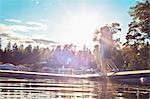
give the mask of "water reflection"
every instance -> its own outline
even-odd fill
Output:
[[[3,78],[1,78],[0,83],[0,93],[1,99],[98,99],[101,95],[103,89],[102,88],[103,84],[100,82],[93,81],[89,81],[84,79],[43,79],[29,80],[21,79]]]
[[[68,78],[56,79],[25,79],[5,78],[0,78],[0,99],[105,99],[149,99],[150,97],[150,92],[149,87],[144,87],[144,88],[137,86],[132,86],[119,84],[111,83],[111,81],[107,80],[107,84],[105,80],[98,80],[93,81],[85,79],[72,79]],[[107,94],[106,92],[107,90]]]

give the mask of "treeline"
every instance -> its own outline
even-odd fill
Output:
[[[29,45],[26,47],[25,47],[22,45],[18,46],[16,43],[11,46],[11,43],[9,42],[4,50],[0,50],[0,62],[5,63],[11,63],[15,65],[25,64],[29,64],[29,65],[44,61],[49,61],[52,59],[56,59],[53,61],[58,62],[55,57],[59,57],[57,58],[61,60],[60,57],[62,57],[64,54],[59,54],[58,53],[58,48],[51,50],[48,48],[41,48],[38,46],[32,47],[34,46]],[[150,48],[149,43],[133,44],[126,43],[122,45],[119,45],[116,41],[116,43],[112,51],[112,59],[117,66],[120,70],[137,70],[146,69],[150,69]],[[94,60],[95,60],[93,55],[95,54],[90,52],[92,52],[93,51],[88,51],[88,53],[84,53],[84,50],[81,50],[77,52],[73,52],[73,49],[71,53],[73,59],[76,59],[76,63],[81,66],[82,64],[85,65],[84,60],[88,60],[90,64],[87,63],[87,65],[91,65],[91,60],[92,62],[92,64],[96,64]],[[61,52],[66,54],[66,51],[64,52],[64,49],[62,49]]]
[[[0,50],[0,62],[5,63],[11,63],[15,65],[24,64],[34,64],[40,61],[48,59],[49,56],[51,52],[49,48],[39,48],[39,46],[34,47],[30,45],[26,46],[28,47],[24,47],[24,45],[22,45],[18,46],[16,43],[11,46],[11,43],[9,42],[4,50]]]
[[[121,44],[122,48],[118,50],[118,49],[115,48],[113,51],[113,55],[112,56],[113,60],[118,67],[122,70],[135,70],[150,69],[150,47],[148,42],[146,43],[137,44],[139,43],[132,44],[126,43],[125,42],[122,46]]]

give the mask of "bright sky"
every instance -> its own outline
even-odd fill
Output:
[[[0,36],[1,36],[8,40],[17,40],[24,43],[31,43],[35,41],[32,39],[43,39],[64,43],[73,43],[79,45],[87,44],[85,45],[90,46],[92,45],[92,41],[93,33],[95,29],[101,26],[108,24],[112,22],[118,22],[121,24],[122,32],[117,34],[115,37],[116,38],[120,37],[123,42],[128,29],[128,25],[131,21],[131,17],[128,15],[129,7],[133,6],[138,1],[136,0],[0,0]]]

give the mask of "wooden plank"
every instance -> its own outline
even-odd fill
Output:
[[[43,78],[43,79],[46,78],[70,78],[85,79],[89,79],[100,78],[104,78],[104,76],[103,75],[95,74],[91,74],[79,75],[69,74],[71,75],[67,74],[60,74],[48,73],[32,72],[17,71],[5,70],[0,70],[0,77],[8,77],[23,78],[29,78],[33,79],[31,78],[35,79],[40,78],[38,79]],[[136,71],[129,71],[117,72],[113,72],[107,73],[107,76],[110,77],[128,77],[126,78],[131,77],[131,78],[134,77],[150,77],[150,70],[140,70]]]
[[[137,71],[131,71],[117,72],[116,73],[114,72],[109,73],[106,75],[110,78],[115,79],[130,79],[135,78],[148,77],[149,79],[150,75],[150,70],[139,70]]]
[[[131,75],[144,74],[150,74],[150,70],[140,70],[136,71],[129,71],[117,72],[113,72],[107,73],[107,76],[113,76],[126,75]]]
[[[0,77],[12,77],[10,76],[15,77],[19,77],[17,78],[21,77],[22,78],[27,78],[25,77],[30,78],[43,78],[41,77],[46,78],[56,77],[63,78],[61,77],[66,78],[76,78],[80,79],[93,78],[97,78],[98,76],[98,78],[102,76],[103,75],[95,74],[91,74],[79,75],[69,74],[71,75],[67,74],[61,74],[47,73],[32,72],[17,71],[5,70],[0,70]]]

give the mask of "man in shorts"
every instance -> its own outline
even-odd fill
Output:
[[[109,67],[114,71],[118,71],[118,68],[117,67],[112,60],[111,57],[112,54],[111,54],[113,46],[113,32],[111,32],[110,28],[111,27],[105,26],[100,29],[101,37],[99,41],[100,43],[100,50],[101,64],[101,69],[104,74],[108,73],[107,72],[107,65]]]

